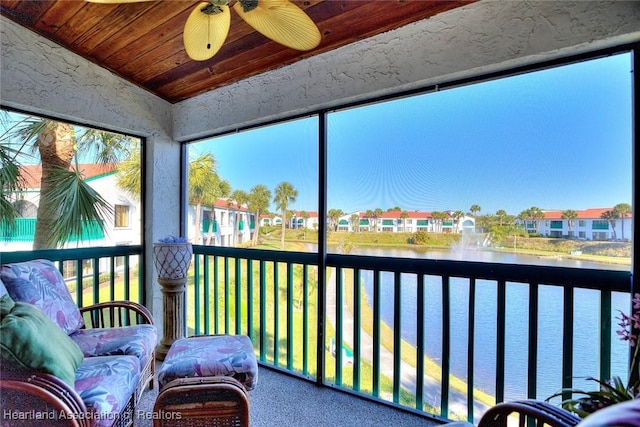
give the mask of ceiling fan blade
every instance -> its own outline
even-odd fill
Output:
[[[304,11],[294,4],[287,0],[257,0],[257,7],[254,0],[240,0],[232,6],[243,20],[256,30],[270,39],[290,48],[298,50],[310,50],[318,46],[321,40],[321,35],[316,25]]]
[[[189,57],[194,60],[201,61],[209,59],[217,53],[223,44],[228,34],[230,26],[230,8],[226,5],[214,5],[209,2],[201,2],[191,13],[185,24],[183,35],[183,40],[186,52]]]
[[[108,4],[116,4],[131,3],[144,2],[153,1],[157,1],[155,0],[85,0],[85,1],[93,3]]]

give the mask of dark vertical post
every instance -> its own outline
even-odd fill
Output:
[[[303,325],[302,329],[303,333],[303,375],[308,375],[308,362],[309,356],[308,352],[309,348],[309,306],[308,295],[309,289],[308,285],[309,277],[309,265],[304,263],[303,270],[303,299],[302,303],[303,311]]]
[[[449,414],[449,400],[450,378],[450,364],[451,342],[451,330],[450,277],[443,274],[441,283],[442,289],[442,358],[441,363],[442,367],[441,384],[441,416],[448,418]]]
[[[425,332],[425,303],[424,274],[421,273],[417,275],[417,304],[416,323],[417,327],[416,348],[417,352],[416,369],[416,409],[421,411],[424,410],[424,376],[425,372],[424,368],[425,350],[424,340]]]
[[[393,397],[394,403],[398,404],[400,401],[400,396],[402,372],[402,354],[401,350],[402,342],[402,297],[401,292],[402,290],[401,273],[397,271],[394,274],[394,339],[393,354],[394,360]]]
[[[319,189],[318,200],[318,213],[319,217],[318,230],[318,311],[317,316],[318,320],[317,341],[317,376],[316,381],[318,385],[323,385],[325,376],[325,343],[326,287],[326,233],[327,199],[326,195],[327,173],[327,114],[324,112],[319,114],[318,133],[318,146],[319,150],[318,155],[318,185]]]
[[[467,422],[474,423],[474,383],[475,379],[474,374],[475,350],[475,311],[476,289],[476,278],[472,276],[469,280],[468,321],[468,343],[467,347],[468,351],[467,366]]]
[[[528,336],[528,369],[529,375],[527,389],[527,397],[530,399],[537,399],[537,370],[538,338],[539,299],[539,288],[538,283],[531,282],[529,285],[529,301]]]
[[[631,231],[632,251],[631,276],[631,297],[640,292],[640,281],[635,273],[635,268],[640,262],[640,247],[638,243],[639,234],[635,231],[639,228],[636,214],[637,210],[636,191],[638,188],[638,170],[636,166],[640,164],[637,160],[638,153],[637,146],[637,130],[636,125],[640,120],[640,95],[638,90],[640,87],[640,43],[636,43],[631,53],[632,57],[632,74],[633,78],[632,85],[632,158],[632,169],[633,173],[632,180],[632,220],[633,227]],[[634,382],[640,381],[640,369],[638,360],[633,364],[635,352],[631,354],[630,366],[631,370],[630,375],[630,379]],[[632,303],[632,315],[638,314],[640,309],[633,309]],[[640,330],[636,330],[635,333],[640,334]]]
[[[496,355],[496,403],[504,402],[504,386],[505,364],[506,332],[506,284],[505,280],[500,279],[497,284],[497,304]]]

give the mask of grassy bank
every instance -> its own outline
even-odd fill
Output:
[[[574,239],[535,237],[519,237],[515,240],[510,237],[499,242],[495,242],[490,246],[482,249],[492,251],[516,253],[525,255],[559,257],[600,263],[605,264],[630,265],[632,242],[612,241],[590,241]],[[418,244],[413,243],[414,233],[372,232],[365,231],[357,233],[339,232],[327,232],[327,244],[338,247],[340,253],[356,253],[358,247],[393,247],[410,249],[416,251],[423,251],[447,249],[460,245],[461,235],[448,233],[423,233],[426,240]],[[302,245],[310,243],[317,244],[317,232],[310,230],[286,230],[285,235],[287,244],[298,243]],[[273,249],[279,249],[281,232],[280,228],[272,228],[265,237],[264,241],[266,245]],[[485,234],[478,234],[474,236],[476,241],[483,242]]]

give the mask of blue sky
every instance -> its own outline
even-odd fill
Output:
[[[618,203],[631,203],[631,57],[625,54],[541,71],[332,113],[328,119],[328,207],[341,209],[346,212],[398,206],[406,210],[434,211],[457,210],[468,212],[472,204],[480,205],[482,213],[492,213],[501,208],[514,215],[532,206],[548,209],[581,209],[613,206]],[[313,117],[221,137],[191,145],[194,152],[211,151],[216,155],[220,175],[236,189],[248,191],[256,184],[262,184],[273,190],[278,183],[288,180],[300,193],[292,209],[317,211],[317,119]]]

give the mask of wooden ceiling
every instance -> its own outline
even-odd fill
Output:
[[[199,1],[170,0],[123,4],[98,4],[75,0],[0,0],[0,14],[170,102],[175,103],[235,82],[405,25],[475,1],[413,0],[315,0],[293,1],[304,9],[317,25],[322,35],[321,44],[313,51],[301,52],[279,45],[256,32],[232,11],[231,28],[223,47],[212,59],[205,61],[190,61],[184,50],[182,39],[183,24]]]

